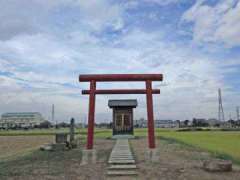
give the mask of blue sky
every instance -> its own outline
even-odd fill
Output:
[[[20,0],[14,0],[8,1],[0,0],[0,101],[0,113],[18,111],[40,111],[46,118],[50,118],[51,104],[55,104],[56,110],[56,117],[61,121],[67,121],[74,116],[78,122],[85,121],[88,108],[88,97],[80,95],[81,89],[88,89],[88,83],[78,83],[78,75],[89,73],[164,73],[164,79],[163,83],[154,83],[154,86],[161,89],[161,95],[154,96],[155,117],[159,119],[191,119],[195,117],[208,118],[217,117],[218,102],[217,97],[217,89],[221,87],[223,96],[226,117],[235,117],[235,107],[240,105],[240,79],[240,0],[234,0],[121,0],[117,1],[109,0]],[[145,95],[134,95],[126,96],[97,96],[96,117],[97,122],[111,119],[111,111],[107,106],[108,99],[115,98],[138,98],[139,106],[135,112],[135,118],[146,117]],[[98,88],[139,88],[144,87],[144,83],[102,83],[97,85]]]

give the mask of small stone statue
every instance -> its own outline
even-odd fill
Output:
[[[72,143],[73,142],[75,138],[74,137],[75,131],[74,133],[75,121],[73,117],[70,122],[70,143]]]

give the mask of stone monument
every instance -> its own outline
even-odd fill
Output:
[[[73,117],[70,121],[70,143],[72,143],[73,142],[75,138],[74,137],[75,132],[74,129],[75,125],[75,121]]]

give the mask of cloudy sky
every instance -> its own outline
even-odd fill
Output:
[[[218,107],[217,89],[221,87],[223,96],[223,104],[226,117],[236,118],[235,107],[240,104],[240,0],[235,0],[99,0],[0,0],[0,113],[20,111],[40,111],[46,119],[50,117],[52,104],[55,104],[56,118],[60,121],[67,121],[74,116],[78,122],[85,120],[88,108],[88,96],[81,96],[81,90],[89,87],[88,83],[78,83],[78,74],[95,73],[164,73],[164,79],[163,83],[154,83],[154,88],[161,88],[161,95],[154,95],[154,103],[155,117],[159,119],[184,119],[217,117]],[[135,118],[146,117],[145,95],[122,96],[97,96],[96,117],[98,122],[111,119],[111,112],[106,105],[109,98],[138,98],[139,105],[135,112]],[[102,83],[97,85],[98,88],[139,88],[144,87],[144,83]]]

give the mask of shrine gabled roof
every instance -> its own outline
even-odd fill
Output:
[[[131,107],[136,108],[138,104],[137,105],[137,100],[135,99],[121,99],[117,100],[110,100],[108,101],[108,105],[110,108],[117,107]]]

